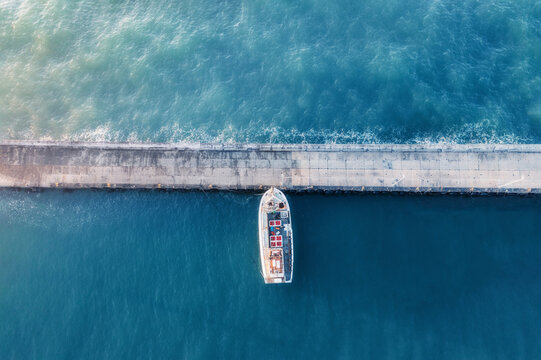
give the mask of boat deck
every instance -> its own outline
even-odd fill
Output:
[[[283,211],[271,212],[267,213],[267,224],[271,224],[271,221],[280,221],[280,226],[273,227],[269,225],[268,240],[267,246],[272,249],[271,246],[271,236],[282,236],[281,238],[283,253],[283,257],[284,275],[285,281],[290,281],[292,273],[292,261],[291,230],[286,229],[291,229],[290,220],[290,216],[282,217],[283,212],[284,213],[288,214],[289,210],[288,208],[287,211]]]

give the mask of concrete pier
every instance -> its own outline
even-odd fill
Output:
[[[17,141],[0,141],[0,187],[21,188],[139,188],[255,190],[275,186],[285,189],[302,191],[319,190],[496,193],[541,193],[541,145],[442,145],[438,144],[422,145],[377,144],[361,145],[255,144],[150,144]]]

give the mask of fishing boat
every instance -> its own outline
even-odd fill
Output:
[[[291,283],[293,276],[293,264],[294,260],[293,247],[293,235],[291,223],[291,214],[288,202],[284,194],[278,189],[271,187],[262,197],[259,208],[259,234],[260,256],[262,273],[265,283]]]

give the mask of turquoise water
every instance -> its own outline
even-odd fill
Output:
[[[295,231],[295,280],[291,286],[265,286],[259,273],[256,220],[259,194],[234,193],[49,191],[33,192],[0,190],[0,359],[278,359],[321,358],[379,359],[541,359],[541,244],[540,239],[541,197],[481,197],[289,194]],[[305,1],[24,1],[0,0],[0,139],[40,139],[181,142],[186,141],[346,143],[419,142],[541,143],[541,2],[533,0],[450,1]]]
[[[445,1],[424,0],[346,1],[305,0],[289,1],[109,1],[105,2],[54,0],[42,2],[6,0],[0,6],[0,136],[4,138],[24,138],[137,141],[374,142],[541,142],[541,3],[535,0]]]

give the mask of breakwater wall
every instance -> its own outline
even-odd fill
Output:
[[[311,144],[153,144],[26,141],[5,141],[0,141],[0,187],[25,188],[137,188],[257,190],[275,186],[288,190],[306,191],[315,190],[422,192],[541,193],[541,145],[494,145],[466,144],[462,145],[418,144],[319,145]]]

